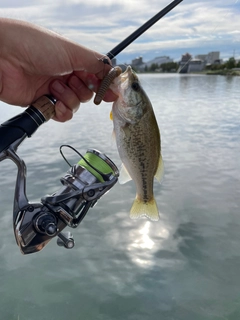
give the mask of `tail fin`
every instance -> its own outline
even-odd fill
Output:
[[[130,213],[130,218],[133,219],[137,219],[141,217],[146,217],[153,221],[158,221],[159,219],[159,214],[156,202],[154,198],[150,201],[148,202],[144,202],[137,198],[136,198],[133,203]]]

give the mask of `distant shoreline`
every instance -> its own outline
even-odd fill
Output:
[[[240,76],[240,71],[233,70],[229,69],[225,70],[221,70],[211,71],[207,71],[207,73],[205,74],[210,75],[218,75],[233,76]]]
[[[210,70],[206,70],[197,72],[193,72],[185,73],[183,74],[197,74],[202,75],[200,74],[207,75],[215,75],[232,76],[240,76],[240,71],[233,70],[229,69],[225,70],[213,70],[215,71]],[[138,73],[145,74],[174,74],[178,72],[160,72],[148,71],[146,72],[140,72]]]

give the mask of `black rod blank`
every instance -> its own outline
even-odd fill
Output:
[[[167,6],[144,24],[135,31],[125,39],[119,44],[106,54],[110,59],[112,59],[118,54],[122,51],[143,33],[159,20],[181,2],[184,0],[174,0]]]

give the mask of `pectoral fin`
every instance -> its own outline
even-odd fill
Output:
[[[164,173],[164,165],[163,161],[162,156],[160,156],[157,170],[155,174],[155,177],[158,181],[160,183],[163,177]]]
[[[111,110],[110,112],[110,116],[109,114],[110,120],[114,121],[113,120],[113,115]]]
[[[132,180],[132,179],[127,170],[125,166],[124,165],[123,163],[120,170],[119,183],[122,184],[123,184],[131,180]]]
[[[115,145],[116,139],[116,134],[114,129],[113,128],[111,139],[112,137],[112,143],[113,141]]]

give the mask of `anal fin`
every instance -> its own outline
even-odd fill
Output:
[[[163,177],[164,173],[164,165],[162,157],[162,155],[160,155],[158,166],[157,170],[155,174],[155,177],[158,181],[160,183]]]

